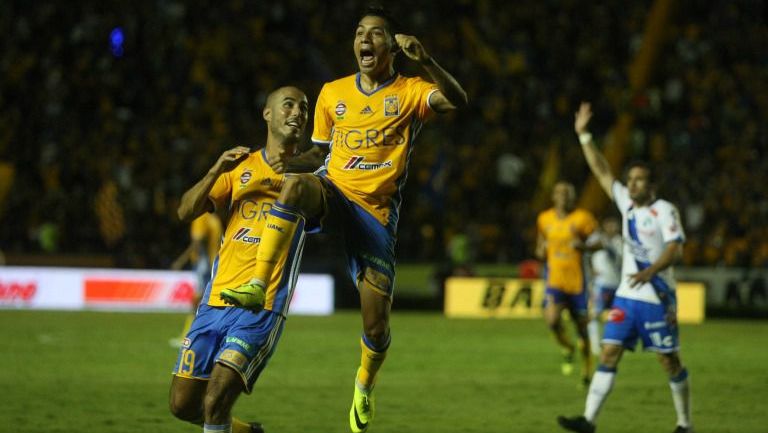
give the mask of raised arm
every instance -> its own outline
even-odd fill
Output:
[[[613,198],[612,189],[612,185],[615,179],[612,173],[609,165],[603,154],[598,150],[593,139],[592,135],[587,128],[589,122],[593,114],[591,110],[591,104],[582,101],[578,111],[575,114],[574,129],[581,144],[582,151],[593,174],[597,179],[599,183],[608,196]]]
[[[396,34],[395,37],[397,43],[407,57],[421,64],[434,81],[439,90],[431,94],[429,102],[431,107],[437,112],[447,112],[466,105],[468,101],[467,93],[453,76],[440,66],[426,51],[420,42],[416,37],[402,34]]]
[[[205,212],[213,210],[213,205],[207,196],[220,175],[233,169],[242,159],[248,155],[250,148],[239,146],[223,152],[216,162],[201,180],[184,193],[177,211],[178,216],[182,221],[189,222],[201,215]]]

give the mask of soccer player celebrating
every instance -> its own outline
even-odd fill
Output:
[[[265,277],[270,289],[262,295],[259,311],[228,307],[219,297],[224,287],[236,287],[249,281],[267,214],[275,201],[285,180],[285,175],[275,172],[267,161],[283,161],[294,153],[308,121],[308,102],[305,94],[295,87],[283,87],[269,94],[263,115],[268,127],[266,147],[252,154],[249,148],[240,146],[225,151],[203,178],[183,195],[177,214],[186,222],[206,212],[222,210],[229,214],[222,243],[213,265],[212,278],[204,291],[199,309],[179,353],[170,392],[170,409],[175,416],[183,420],[203,425],[204,432],[262,433],[262,426],[231,419],[230,411],[241,392],[249,393],[274,350],[282,331],[290,300],[294,289],[304,242],[303,220],[288,235],[289,248],[275,255],[276,263],[273,273]]]
[[[678,328],[676,318],[676,300],[672,264],[680,255],[685,238],[677,209],[669,202],[656,198],[651,168],[643,163],[632,163],[628,169],[626,186],[615,179],[604,156],[598,151],[587,128],[592,115],[590,104],[583,102],[575,116],[574,126],[589,166],[602,187],[616,204],[623,217],[623,235],[625,242],[623,254],[622,277],[605,329],[599,365],[591,383],[583,416],[570,418],[558,417],[559,424],[567,430],[578,432],[594,432],[596,417],[612,388],[616,376],[618,364],[625,349],[633,350],[639,338],[646,350],[654,351],[668,376],[677,418],[675,433],[692,433],[690,394],[688,374],[679,357]]]
[[[276,261],[290,245],[290,234],[306,219],[309,225],[320,221],[324,229],[343,235],[348,261],[349,273],[359,291],[363,321],[361,364],[356,373],[353,401],[349,416],[351,431],[365,432],[374,416],[373,391],[377,373],[385,359],[391,340],[389,322],[394,276],[394,249],[402,189],[406,179],[408,162],[414,139],[432,112],[447,112],[467,103],[466,93],[453,77],[441,67],[414,36],[397,33],[397,23],[393,16],[381,8],[369,8],[362,15],[355,32],[353,48],[360,72],[323,85],[315,109],[312,142],[331,151],[325,163],[316,173],[289,176],[278,200],[270,212],[257,257],[252,283],[224,293],[231,302],[245,308],[259,307],[260,292],[272,290],[267,277],[273,274]],[[435,83],[399,75],[392,64],[400,51],[411,60],[421,65]]]
[[[562,349],[564,358],[561,368],[564,375],[571,375],[573,368],[573,360],[576,349],[564,329],[562,323],[562,312],[567,309],[576,325],[582,361],[581,380],[586,387],[589,383],[592,366],[591,354],[587,328],[588,318],[588,302],[583,253],[587,247],[586,240],[597,229],[597,222],[591,213],[583,209],[575,208],[575,188],[571,183],[561,181],[555,184],[552,195],[553,207],[539,214],[537,223],[538,237],[536,255],[546,261],[545,319]]]

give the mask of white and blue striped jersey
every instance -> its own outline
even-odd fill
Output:
[[[669,242],[685,242],[685,236],[677,208],[670,202],[659,199],[647,206],[637,207],[631,199],[627,187],[615,180],[612,186],[613,199],[623,217],[623,235],[624,241],[622,271],[622,280],[616,295],[620,297],[657,304],[661,304],[666,294],[674,297],[675,283],[673,266],[671,266],[655,275],[650,282],[632,288],[630,276],[649,266],[659,258]]]

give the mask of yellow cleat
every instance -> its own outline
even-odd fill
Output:
[[[570,376],[573,372],[574,368],[574,352],[565,352],[563,356],[563,361],[561,365],[561,370],[562,374],[566,376]]]
[[[250,282],[233,289],[222,289],[220,295],[220,299],[227,304],[237,307],[250,310],[256,312],[260,311],[264,308],[266,297],[264,284],[257,280],[251,280]]]
[[[350,412],[350,427],[352,432],[357,433],[361,433],[366,431],[374,417],[374,401],[372,393],[374,390],[364,391],[355,383],[354,393],[352,406]]]

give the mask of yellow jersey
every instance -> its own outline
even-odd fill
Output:
[[[193,241],[198,241],[203,243],[205,247],[205,252],[209,260],[216,256],[221,242],[222,230],[222,225],[220,219],[215,214],[209,213],[205,213],[194,220],[193,220],[190,226],[190,236]],[[195,261],[198,260],[199,251],[193,251]]]
[[[267,163],[265,148],[252,153],[234,169],[221,175],[217,180],[208,195],[217,210],[226,209],[228,217],[222,243],[212,269],[212,283],[209,292],[203,294],[202,302],[212,306],[227,306],[218,298],[222,288],[233,288],[249,282],[253,275],[261,235],[267,216],[278,196],[285,179],[284,175],[275,173]],[[291,297],[303,246],[304,233],[301,227],[297,232],[298,241],[294,239],[288,252],[280,258],[267,285],[265,309],[274,311],[286,315]]]
[[[315,144],[329,146],[329,154],[321,171],[346,197],[362,207],[384,225],[397,220],[401,196],[400,192],[405,183],[410,153],[413,148],[413,141],[432,112],[428,102],[431,94],[438,90],[435,85],[417,77],[404,77],[397,74],[369,94],[361,89],[359,73],[324,84],[319,95],[315,110],[312,140]]]
[[[563,218],[559,218],[554,208],[539,213],[537,226],[546,243],[547,286],[561,291],[568,294],[580,294],[585,286],[585,277],[582,252],[574,247],[574,242],[579,241],[583,242],[597,229],[597,222],[591,213],[582,209],[575,209]]]

